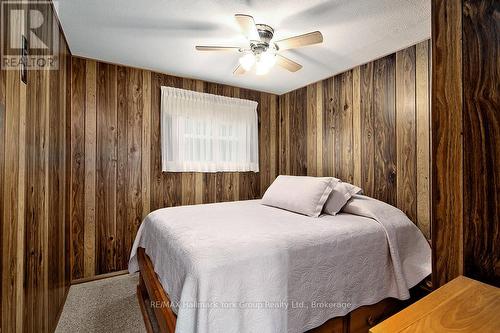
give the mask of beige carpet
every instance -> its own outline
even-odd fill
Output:
[[[57,333],[98,332],[146,332],[136,295],[136,286],[138,282],[138,274],[128,275],[129,274],[110,278],[71,286],[56,331]]]

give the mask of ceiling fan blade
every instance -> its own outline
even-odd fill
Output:
[[[314,32],[308,33],[301,35],[288,38],[277,41],[274,43],[277,45],[279,50],[284,50],[301,47],[314,44],[321,43],[323,42],[323,37],[320,31],[316,31]]]
[[[236,14],[235,17],[243,35],[249,40],[260,40],[260,37],[254,21],[253,17],[249,15],[240,14]]]
[[[216,46],[196,46],[196,50],[201,51],[240,51],[240,47],[234,47]]]
[[[246,73],[246,70],[240,65],[238,65],[233,72],[233,75],[242,75]]]
[[[303,66],[285,57],[278,54],[276,55],[277,61],[276,61],[278,65],[290,71],[291,72],[295,72],[301,69],[302,67]]]

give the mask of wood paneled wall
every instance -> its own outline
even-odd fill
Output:
[[[432,177],[433,204],[432,208],[433,226],[433,278],[435,286],[439,286],[462,274],[500,287],[500,96],[500,68],[499,57],[500,27],[499,23],[500,9],[498,1],[488,0],[470,1],[460,0],[444,1],[432,1],[432,50],[433,58],[432,81],[433,90],[432,103],[432,156],[433,160]]]
[[[429,40],[324,80],[280,96],[279,101],[280,120],[279,135],[279,174],[333,176],[360,186],[364,193],[399,207],[419,226],[426,236],[430,237],[430,181],[429,110],[430,106],[429,63]]]
[[[67,190],[66,186],[67,112],[67,65],[70,55],[64,36],[59,31],[59,70],[29,70],[27,84],[21,83],[19,70],[1,70],[0,75],[0,187],[1,197],[0,210],[1,226],[0,230],[1,248],[1,331],[6,333],[15,332],[50,332],[54,330],[69,286],[69,259],[66,238],[70,235],[66,216]],[[2,22],[4,36],[15,36],[19,39],[28,29],[19,22],[17,26],[6,25]],[[49,29],[56,17],[52,8],[47,7],[43,17],[49,21],[36,33],[49,36]],[[29,3],[25,5],[27,9],[31,8]]]
[[[71,184],[70,195],[71,231],[71,271],[73,280],[126,269],[131,247],[138,228],[144,216],[151,211],[162,207],[258,198],[277,175],[277,111],[278,96],[224,85],[171,76],[138,69],[73,57],[71,67],[71,154],[70,158]],[[253,100],[258,102],[260,150],[260,173],[161,173],[160,136],[160,86],[170,86],[214,94]]]

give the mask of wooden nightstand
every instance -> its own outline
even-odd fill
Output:
[[[500,289],[465,277],[460,276],[415,303],[370,329],[370,333],[417,332],[478,332],[482,333],[491,332],[500,332]]]

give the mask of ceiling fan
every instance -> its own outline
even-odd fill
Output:
[[[291,49],[324,42],[321,32],[317,31],[304,34],[276,41],[272,41],[274,33],[274,29],[268,25],[264,24],[255,24],[253,17],[249,15],[240,14],[236,14],[235,18],[242,32],[250,43],[248,48],[225,46],[196,46],[196,50],[203,51],[230,51],[237,52],[241,54],[238,65],[232,73],[236,75],[241,75],[251,70],[255,66],[257,76],[267,74],[272,67],[276,64],[292,72],[300,70],[303,66],[277,53],[280,51]]]

